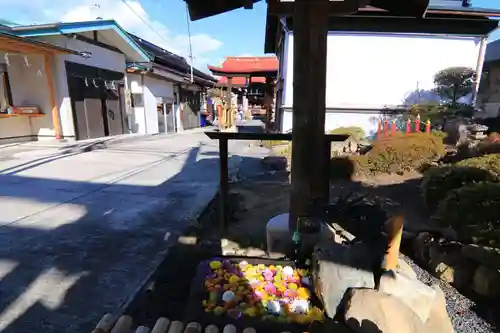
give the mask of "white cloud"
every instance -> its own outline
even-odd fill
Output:
[[[21,7],[23,3],[32,15],[33,21],[23,23],[33,23],[56,22],[60,21],[65,22],[85,21],[94,20],[98,17],[105,19],[114,19],[126,30],[150,42],[189,59],[189,39],[187,34],[175,34],[163,24],[153,19],[145,10],[139,0],[129,0],[125,3],[119,0],[68,0],[54,7],[54,2],[47,0],[18,0],[16,6],[12,0],[0,0],[0,4],[7,2],[9,7],[13,6]],[[222,46],[222,42],[206,34],[196,34],[191,37],[192,48],[195,66],[202,70],[206,70],[206,64],[212,59],[211,54]],[[49,10],[45,8],[53,8]]]

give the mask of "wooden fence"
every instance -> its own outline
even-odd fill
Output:
[[[186,325],[179,321],[175,321],[171,322],[168,318],[160,318],[156,321],[155,325],[151,328],[144,326],[140,326],[134,325],[132,318],[128,316],[120,316],[117,321],[115,316],[109,314],[105,314],[93,330],[92,333],[220,333],[237,333],[237,328],[233,325],[227,325],[220,330],[216,325],[209,325],[203,328],[199,323],[193,322],[189,323]],[[242,333],[256,333],[256,330],[252,328],[247,328],[242,331]]]

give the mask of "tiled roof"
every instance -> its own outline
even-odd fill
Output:
[[[154,62],[160,64],[178,71],[182,73],[190,73],[191,67],[189,63],[182,57],[166,50],[139,37],[135,35],[128,33],[129,36],[147,53],[154,58]],[[206,74],[199,70],[193,67],[193,73],[194,77],[204,80],[215,82],[217,80],[210,75]]]
[[[207,66],[210,70],[215,72],[236,73],[247,73],[270,72],[278,70],[279,64],[277,57],[273,56],[271,57],[227,57],[220,67],[214,66]]]

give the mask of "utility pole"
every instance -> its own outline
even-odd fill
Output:
[[[192,83],[194,82],[193,71],[193,58],[192,45],[191,38],[190,23],[188,5],[186,1],[186,11],[187,27],[189,43],[189,48],[190,68],[190,82]]]

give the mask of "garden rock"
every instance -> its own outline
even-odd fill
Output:
[[[500,296],[500,274],[499,270],[485,266],[479,266],[476,270],[474,274],[473,281],[473,290],[480,295],[492,298]]]
[[[348,246],[331,242],[327,243],[322,243],[317,246],[313,254],[313,281],[316,289],[316,293],[322,302],[328,317],[334,318],[345,294],[349,288],[375,288],[375,281],[373,273],[373,268],[376,261],[380,262],[380,257],[374,256],[373,250],[369,247],[363,244],[357,244]]]
[[[277,171],[286,170],[286,169],[288,165],[288,161],[286,157],[284,156],[268,156],[264,158],[263,157],[262,163],[269,168]]]
[[[463,255],[484,265],[493,268],[500,269],[500,249],[496,248],[486,247],[473,244],[465,245],[462,249]]]
[[[378,291],[391,295],[398,299],[409,307],[417,316],[423,322],[427,321],[430,312],[437,292],[430,287],[416,279],[411,278],[404,275],[393,272],[386,272],[381,276]]]
[[[452,324],[448,313],[446,307],[446,301],[444,293],[438,285],[433,285],[432,287],[436,292],[436,296],[433,303],[429,316],[425,324],[426,332],[446,333],[450,333],[454,332]]]
[[[458,240],[458,236],[455,230],[450,226],[448,226],[448,227],[441,230],[442,235],[444,239],[451,241],[456,241]]]
[[[353,332],[360,333],[422,333],[427,332],[423,323],[412,310],[412,309],[395,297],[382,292],[366,289],[351,289],[346,295],[346,300],[344,318],[347,325]]]
[[[441,280],[453,285],[457,288],[461,288],[470,284],[474,270],[476,265],[470,260],[464,257],[461,252],[461,244],[452,242],[442,245],[435,243],[431,245],[429,253],[430,260],[429,264],[429,268],[432,274]]]
[[[428,261],[428,249],[433,239],[432,235],[427,232],[423,232],[418,234],[413,243],[415,257],[420,260],[426,262]]]

